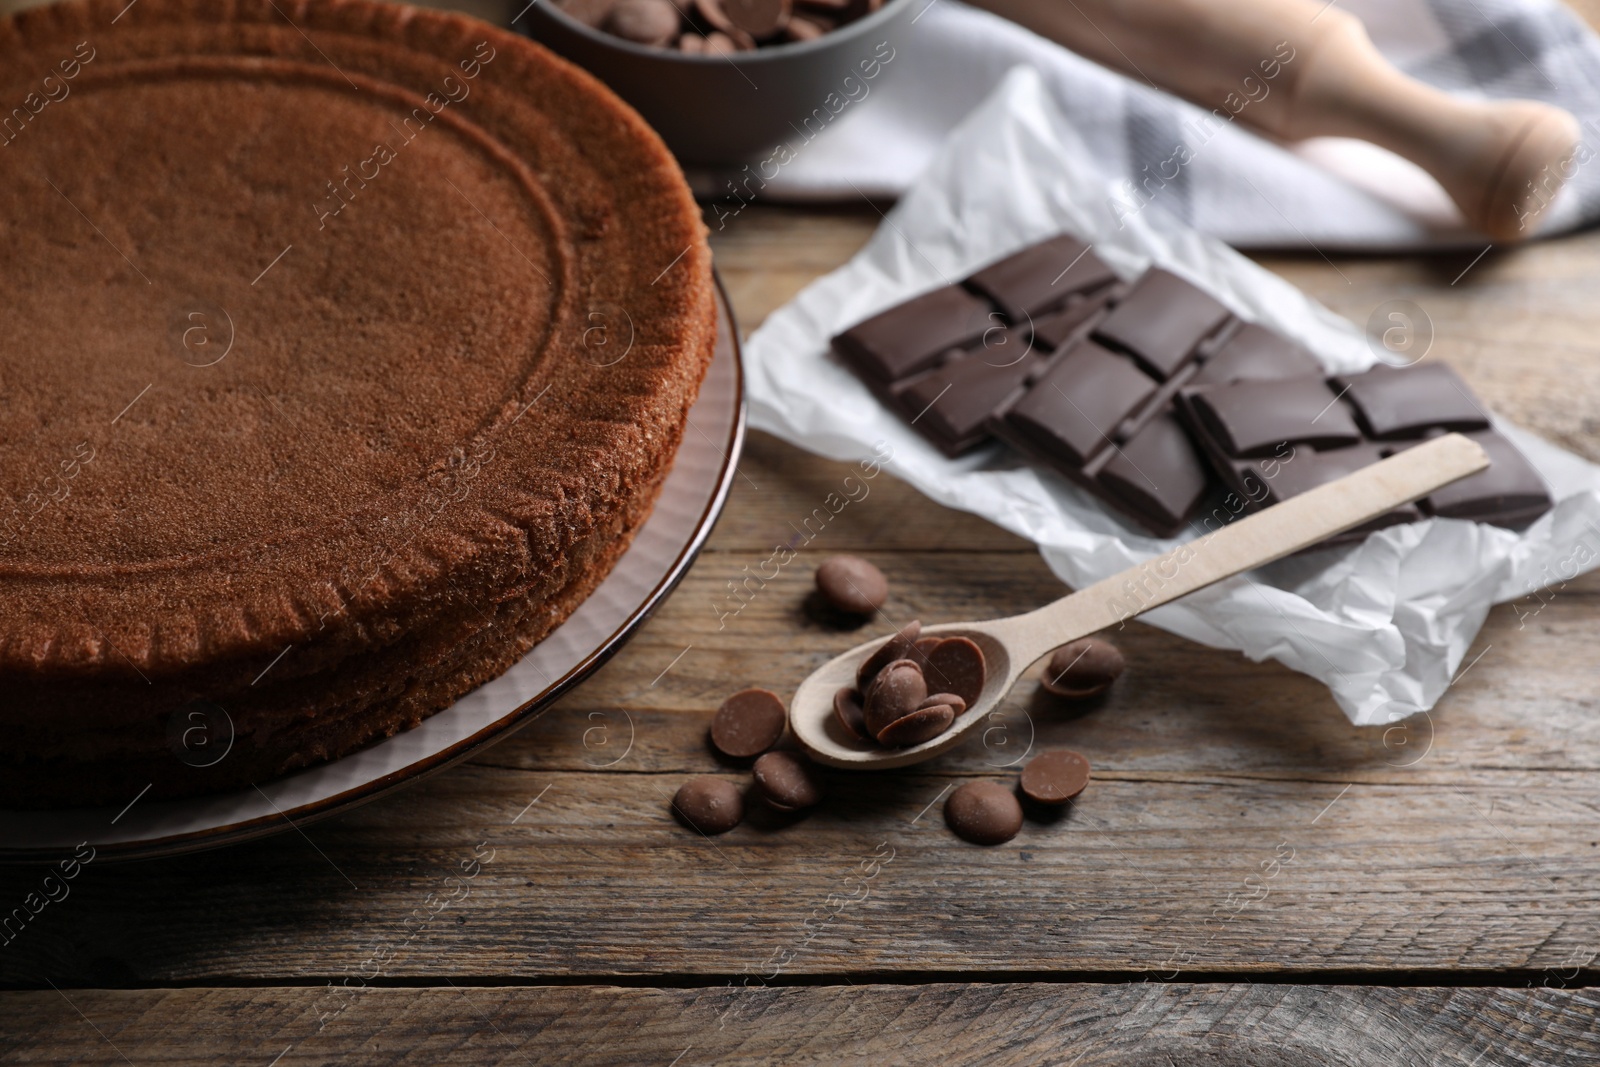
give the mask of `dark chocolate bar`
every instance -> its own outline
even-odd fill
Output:
[[[833,346],[844,355],[859,375],[882,382],[894,382],[932,367],[946,352],[980,342],[987,329],[1004,323],[995,308],[986,300],[958,286],[945,286],[899,304],[861,323],[833,339]]]
[[[1178,533],[1213,490],[1232,489],[1223,519],[1320,486],[1439,433],[1460,430],[1481,441],[1495,463],[1490,469],[1343,536],[1354,541],[1374,528],[1436,515],[1522,526],[1550,508],[1549,494],[1527,461],[1498,433],[1460,379],[1439,363],[1330,378],[1299,344],[1237,318],[1211,296],[1171,272],[1155,268],[1125,284],[1083,243],[1062,234],[983,267],[959,284],[936,289],[881,313],[834,338],[835,348],[875,394],[943,452],[953,457],[997,436],[1161,537]]]
[[[1404,368],[1378,367],[1360,374],[1221,384],[1193,384],[1180,391],[1180,411],[1217,471],[1250,510],[1287,499],[1443,433],[1460,431],[1482,444],[1492,460],[1491,468],[1435,492],[1416,504],[1400,508],[1339,539],[1348,543],[1377,528],[1433,515],[1518,527],[1531,523],[1551,507],[1550,495],[1536,471],[1510,442],[1494,430],[1484,409],[1457,374],[1443,363],[1426,363]]]

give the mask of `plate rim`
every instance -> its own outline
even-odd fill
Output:
[[[720,274],[713,266],[712,274],[718,311],[727,323],[734,366],[734,417],[725,445],[716,485],[688,539],[662,578],[607,638],[547,688],[487,726],[405,768],[387,773],[319,800],[239,822],[152,838],[95,845],[95,861],[116,863],[189,854],[265,838],[379,800],[456,765],[527,726],[619,652],[681,582],[702,551],[726,505],[746,435],[747,413],[742,347],[737,321]],[[0,847],[0,866],[29,866],[54,863],[61,859],[59,847]]]

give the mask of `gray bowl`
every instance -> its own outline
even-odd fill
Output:
[[[531,6],[518,22],[533,38],[599,77],[640,113],[655,128],[682,163],[718,166],[767,159],[780,144],[799,145],[853,108],[867,104],[875,88],[907,59],[897,46],[904,29],[929,0],[890,0],[878,11],[812,41],[764,47],[732,57],[698,56],[635,44],[589,27],[544,0]]]

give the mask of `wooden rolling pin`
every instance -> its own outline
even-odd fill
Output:
[[[1529,100],[1473,101],[1457,98],[1402,74],[1378,53],[1357,18],[1322,0],[974,0],[977,4],[1013,20],[1096,61],[1287,141],[1326,135],[1353,137],[1373,142],[1419,165],[1440,182],[1470,224],[1500,242],[1530,237],[1536,220],[1569,174],[1581,130],[1572,114],[1551,105]]]

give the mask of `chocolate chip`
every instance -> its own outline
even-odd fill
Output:
[[[937,737],[946,732],[956,717],[956,712],[948,704],[924,705],[901,717],[879,731],[877,741],[887,747],[905,747],[922,743]]]
[[[705,52],[709,55],[732,55],[742,51],[752,50],[755,46],[754,42],[743,35],[726,34],[719,31],[711,31],[706,38]]]
[[[676,39],[680,29],[680,15],[670,0],[619,0],[605,18],[605,28],[611,33],[626,40],[648,45],[664,45]]]
[[[817,570],[815,576],[816,586],[830,605],[840,611],[852,614],[867,615],[874,613],[887,601],[888,582],[880,570],[868,561],[855,556],[841,555],[826,560]]]
[[[967,707],[966,701],[958,695],[953,693],[938,693],[928,696],[919,707],[925,708],[943,704],[951,707],[956,715],[963,714]]]
[[[920,667],[911,660],[895,660],[887,665],[876,677],[865,695],[864,714],[867,731],[877,737],[891,724],[915,711],[927,696],[927,686]]]
[[[721,834],[737,826],[743,818],[743,799],[737,787],[725,780],[701,775],[683,784],[673,798],[672,807],[690,827],[706,834]]]
[[[856,688],[864,694],[868,692],[871,682],[883,668],[893,661],[908,657],[908,653],[912,652],[921,630],[921,622],[913,620],[891,637],[864,661],[858,671]]]
[[[600,28],[617,0],[558,0],[558,4],[563,11],[584,24],[593,28]]]
[[[1041,804],[1060,805],[1080,794],[1089,782],[1090,768],[1085,756],[1073,751],[1061,749],[1044,752],[1026,764],[1021,773],[1020,784],[1025,795]]]
[[[694,0],[694,10],[701,20],[716,30],[726,33],[735,28],[727,13],[721,0]]]
[[[730,43],[739,51],[750,50],[756,47],[755,38],[730,17],[727,0],[695,0],[694,7],[702,22],[712,27],[706,34],[711,51],[728,47]],[[724,35],[719,39],[718,34]]]
[[[687,4],[674,0],[553,0],[554,4],[579,21],[625,39],[647,45],[674,47],[685,55],[730,55],[762,47],[814,40],[840,26],[880,9],[883,0],[692,0]],[[667,19],[667,7],[673,8],[671,20]]]
[[[834,697],[834,708],[836,716],[841,724],[849,734],[863,740],[872,740],[871,734],[866,730],[863,699],[860,693],[852,687],[843,687],[837,691]]]
[[[819,20],[796,15],[791,17],[785,27],[785,34],[791,41],[800,42],[818,39],[828,32],[829,27]]]
[[[982,651],[972,640],[962,637],[944,638],[927,656],[928,665],[926,674],[931,686],[958,695],[968,708],[974,706],[981,695],[986,677],[986,666]]]
[[[947,824],[956,835],[974,844],[995,845],[1011,840],[1020,830],[1023,819],[1022,807],[1011,789],[990,781],[973,781],[958,787],[946,801],[944,810]]]
[[[791,0],[719,0],[729,22],[759,41],[774,36],[783,30],[791,15]]]
[[[738,692],[727,698],[719,708],[711,726],[711,739],[716,748],[725,755],[736,758],[746,758],[759,755],[774,746],[782,736],[788,718],[783,702],[776,694],[764,689],[750,688]]]
[[[1086,698],[1104,692],[1123,672],[1125,665],[1124,657],[1113,644],[1094,638],[1084,638],[1059,647],[1052,654],[1041,681],[1044,688],[1055,695],[1076,699]]]
[[[776,751],[767,753],[758,759],[752,768],[757,789],[768,804],[781,811],[792,811],[813,806],[821,799],[821,792],[809,763],[801,758],[787,752]]]

